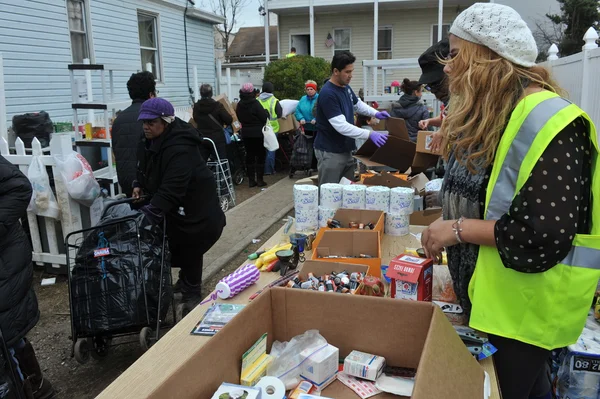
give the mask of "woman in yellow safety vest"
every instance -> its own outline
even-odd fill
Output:
[[[449,159],[442,190],[443,218],[433,223],[422,235],[422,244],[428,256],[435,258],[446,248],[455,290],[470,318],[470,326],[489,335],[490,342],[499,349],[494,356],[503,397],[511,399],[550,398],[550,384],[547,367],[551,350],[575,343],[582,331],[600,275],[600,170],[597,166],[598,144],[594,124],[582,110],[557,94],[560,90],[543,67],[536,66],[537,47],[530,30],[518,14],[510,7],[491,3],[477,3],[461,13],[450,28],[450,52],[445,70],[449,77],[451,97],[448,116],[443,123],[443,130],[450,138]]]

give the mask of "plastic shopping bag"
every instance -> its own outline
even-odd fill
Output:
[[[280,100],[279,102],[282,108],[282,117],[286,117],[290,115],[291,114],[295,113],[297,106],[299,102],[298,100],[294,100],[284,99],[285,100]]]
[[[27,211],[33,212],[37,215],[55,219],[59,219],[59,207],[50,185],[49,178],[45,165],[44,165],[40,156],[33,156],[31,164],[29,165],[28,178],[32,186],[33,192]]]
[[[95,199],[100,195],[100,187],[93,175],[91,167],[85,158],[77,152],[73,151],[62,158],[57,157],[56,160],[62,177],[65,182],[69,195],[75,200],[83,205],[90,207]]]
[[[277,138],[271,125],[268,118],[266,123],[262,130],[264,137],[264,147],[269,151],[275,151],[279,148],[279,144]]]

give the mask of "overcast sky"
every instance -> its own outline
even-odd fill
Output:
[[[246,5],[241,11],[240,17],[238,20],[239,22],[237,27],[264,26],[263,17],[259,15],[258,9],[261,4],[260,0],[248,0]]]

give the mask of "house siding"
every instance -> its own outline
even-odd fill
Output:
[[[71,86],[67,67],[72,61],[66,6],[66,0],[0,0],[0,51],[3,55],[7,109],[7,125],[11,125],[12,115],[47,110],[53,120],[68,120],[72,116],[71,105]],[[126,82],[131,74],[141,70],[137,17],[138,9],[158,14],[160,45],[162,59],[162,82],[158,83],[159,96],[167,99],[177,106],[189,105],[189,100],[185,56],[185,47],[182,11],[149,0],[94,0],[89,2],[91,23],[92,45],[96,63],[127,65],[131,70],[114,72],[115,99],[128,100]],[[193,86],[193,67],[197,66],[199,83],[215,84],[215,72],[213,24],[189,18],[187,22],[190,87]],[[95,101],[101,100],[100,74],[92,71]],[[76,76],[84,76],[80,71]]]
[[[325,43],[328,33],[333,34],[333,30],[337,28],[351,28],[351,51],[356,57],[355,69],[352,86],[356,91],[363,86],[362,60],[373,60],[373,11],[358,11],[343,13],[329,14],[319,13],[316,7],[315,14],[315,55],[330,61],[333,55],[334,48],[326,48]],[[392,27],[392,55],[393,59],[406,58],[416,58],[431,45],[432,25],[437,24],[437,8],[423,8],[417,9],[380,10],[379,21],[379,27],[387,26]],[[280,25],[280,54],[285,54],[289,50],[290,42],[290,34],[309,30],[308,14],[304,15],[284,15],[279,17]],[[392,80],[400,80],[406,77],[416,80],[420,75],[420,68],[393,71],[387,74],[388,86]],[[444,24],[450,24],[457,15],[456,8],[444,8]]]

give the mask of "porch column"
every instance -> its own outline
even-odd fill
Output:
[[[444,0],[439,0],[438,13],[438,35],[437,40],[438,42],[442,40],[443,26],[443,12]]]
[[[269,26],[269,7],[268,9],[269,0],[265,0],[264,3],[264,10],[265,14],[264,18],[265,36],[265,61],[267,65],[269,64],[270,60],[270,47]]]
[[[0,55],[0,139],[4,138],[8,142],[7,120],[6,109],[6,103],[4,83],[3,60],[2,52]]]
[[[378,32],[379,28],[378,17],[379,10],[378,6],[379,4],[379,0],[374,0],[374,28],[373,51],[373,60],[378,60]],[[378,77],[378,67],[374,65],[373,70],[373,95],[377,95]]]
[[[310,55],[314,57],[315,57],[315,42],[314,21],[314,6],[313,4],[314,0],[310,0],[309,5],[309,15],[310,37]]]

